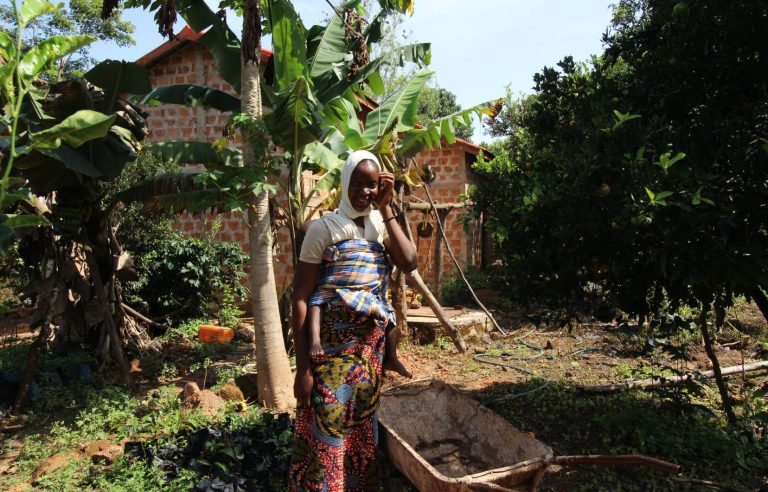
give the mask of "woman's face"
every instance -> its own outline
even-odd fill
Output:
[[[348,190],[349,199],[354,209],[361,212],[365,211],[375,199],[378,193],[379,170],[375,163],[370,160],[362,160],[356,167],[351,175]]]

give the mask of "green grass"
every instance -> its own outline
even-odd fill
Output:
[[[729,427],[719,411],[719,396],[712,385],[701,386],[694,392],[679,388],[665,392],[629,391],[607,394],[582,394],[562,381],[551,385],[544,390],[490,405],[492,409],[523,431],[535,432],[536,438],[552,447],[556,455],[597,454],[641,454],[681,464],[683,476],[726,483],[738,488],[751,489],[759,487],[768,476],[768,412],[756,419],[758,413],[768,411],[768,404],[762,403],[753,390],[747,399],[753,407],[743,404],[737,408],[741,416],[738,427]],[[662,491],[701,490],[696,486],[673,480],[668,476],[640,467],[625,468],[602,466],[576,470],[568,484],[558,483],[564,476],[544,478],[542,490],[625,491]],[[483,396],[487,401],[506,393],[522,393],[537,385],[530,382],[497,389]]]
[[[178,434],[204,426],[230,430],[256,425],[263,418],[259,408],[251,407],[239,413],[228,407],[227,411],[212,418],[197,410],[183,409],[174,386],[161,387],[150,392],[145,400],[140,400],[118,387],[106,386],[101,388],[88,387],[85,401],[76,412],[67,416],[66,411],[58,416],[59,420],[47,423],[25,437],[18,459],[15,464],[16,470],[12,475],[0,475],[0,490],[5,490],[14,485],[29,481],[32,473],[41,462],[57,454],[68,454],[84,443],[99,439],[107,439],[117,443],[124,438],[143,441],[153,446],[178,441]],[[192,472],[185,472],[168,483],[147,463],[124,457],[117,460],[112,466],[94,465],[84,458],[73,460],[67,465],[44,477],[37,486],[40,490],[62,491],[77,490],[187,490],[202,477]],[[41,421],[40,413],[36,412],[32,422]]]

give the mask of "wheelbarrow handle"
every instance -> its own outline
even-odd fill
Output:
[[[681,467],[676,464],[655,458],[641,455],[577,455],[573,456],[557,456],[548,461],[549,464],[555,464],[564,466],[571,465],[591,464],[604,465],[642,465],[650,467],[666,473],[676,474],[680,472]]]

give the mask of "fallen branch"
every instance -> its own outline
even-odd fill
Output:
[[[670,386],[693,380],[702,380],[712,378],[715,374],[714,370],[704,371],[705,372],[689,373],[683,375],[660,379],[661,378],[654,378],[614,384],[591,386],[580,386],[576,388],[581,391],[596,393],[603,393],[614,392],[636,388],[649,389]],[[753,364],[732,366],[722,369],[722,375],[725,376],[744,373],[768,368],[768,361],[761,361]]]
[[[121,302],[121,307],[126,313],[139,320],[153,327],[161,329],[167,332],[168,326],[162,324],[154,321],[151,319],[141,314],[129,306]]]
[[[679,473],[681,467],[676,464],[655,458],[641,455],[576,455],[574,456],[557,456],[548,461],[549,464],[554,464],[563,466],[580,465],[640,465],[647,466],[666,473]]]
[[[706,480],[689,478],[681,477],[670,477],[671,480],[681,483],[701,486],[723,490],[731,492],[746,492],[746,489],[737,488],[727,484]]]

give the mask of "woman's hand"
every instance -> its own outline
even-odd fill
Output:
[[[297,401],[297,407],[309,408],[311,401],[312,390],[314,382],[313,374],[311,368],[309,368],[302,371],[297,371],[294,384],[294,395]]]
[[[390,205],[394,196],[394,186],[395,180],[393,174],[388,172],[380,172],[379,177],[379,181],[378,192],[375,201],[377,207],[380,212],[383,212],[386,207]]]

